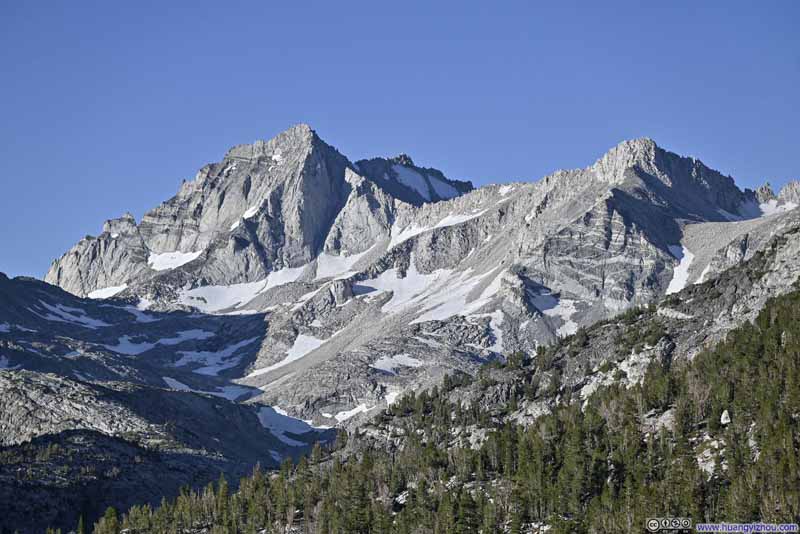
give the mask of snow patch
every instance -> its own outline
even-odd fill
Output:
[[[276,363],[252,372],[248,376],[248,378],[261,375],[284,366],[303,357],[310,352],[322,345],[326,341],[300,333],[295,340],[292,346],[287,353],[287,356],[282,360]]]
[[[394,164],[392,168],[400,182],[407,187],[415,191],[424,199],[428,201],[431,201],[430,189],[425,179],[421,174],[414,170],[398,164]]]
[[[338,412],[334,417],[340,423],[349,419],[360,413],[365,413],[372,409],[367,407],[366,404],[362,403],[356,407],[351,410],[343,411]]]
[[[671,294],[679,292],[687,285],[689,273],[689,268],[695,256],[685,246],[669,245],[669,250],[675,258],[679,260],[678,265],[674,268],[673,277],[668,286],[665,294]]]
[[[162,380],[166,383],[168,387],[174,390],[204,394],[225,398],[229,400],[234,401],[246,394],[253,394],[253,389],[248,387],[232,385],[218,388],[218,391],[207,391],[197,390],[177,380],[170,377],[162,376]]]
[[[127,289],[127,283],[119,286],[114,286],[96,290],[91,292],[87,296],[91,299],[104,299],[109,298]]]
[[[0,356],[0,369],[14,370],[19,368],[21,367],[20,365],[12,366],[10,365],[10,361],[7,356],[1,355]]]
[[[182,291],[179,297],[179,302],[196,308],[205,313],[212,313],[231,308],[235,308],[246,304],[268,289],[296,281],[301,275],[306,265],[294,268],[285,268],[278,271],[271,272],[268,277],[259,281],[225,286],[218,286],[210,285]]]
[[[484,214],[488,210],[484,210],[477,212],[473,212],[465,214],[450,214],[437,223],[433,228],[435,229],[447,227],[457,225],[476,218]]]
[[[511,193],[515,188],[514,186],[510,185],[504,185],[500,187],[498,191],[499,195],[503,196],[504,197]]]
[[[191,392],[194,390],[187,385],[181,382],[170,377],[165,377],[165,375],[162,379],[168,386],[169,388],[180,391],[186,391]]]
[[[251,218],[257,214],[260,208],[260,204],[247,209],[242,215],[242,219],[247,219]]]
[[[287,267],[280,270],[269,273],[263,292],[272,288],[294,282],[299,279],[306,267],[305,265],[293,268]]]
[[[476,218],[484,214],[487,210],[458,214],[449,214],[443,218],[436,224],[432,226],[417,226],[413,224],[404,228],[399,231],[394,225],[391,229],[391,239],[387,249],[390,249],[402,243],[415,236],[431,230],[457,225]]]
[[[384,356],[375,361],[371,366],[373,368],[384,371],[391,374],[396,374],[396,367],[409,367],[416,368],[422,366],[423,362],[406,354],[398,354],[400,355],[388,356]]]
[[[390,406],[394,404],[400,396],[402,392],[401,390],[397,390],[395,391],[391,391],[386,394],[385,398],[388,406]]]
[[[551,293],[543,293],[533,297],[531,302],[546,316],[559,318],[563,323],[556,331],[557,335],[565,337],[576,333],[579,325],[570,318],[577,312],[576,307],[577,301],[569,299],[564,299],[557,297]]]
[[[138,307],[132,306],[126,306],[122,309],[131,314],[135,317],[136,322],[143,323],[149,323],[159,321],[160,319],[142,311]]]
[[[173,365],[180,367],[195,363],[204,364],[204,366],[193,370],[194,373],[211,376],[216,376],[222,371],[234,367],[240,363],[240,358],[229,359],[240,349],[257,341],[259,337],[253,337],[229,346],[219,351],[180,351],[176,353],[182,357]]]
[[[148,342],[136,343],[132,341],[132,337],[127,335],[119,337],[116,345],[101,345],[106,348],[118,353],[128,355],[137,355],[150,350],[158,345],[163,345],[170,346],[177,345],[186,341],[195,340],[203,340],[214,336],[215,334],[205,331],[197,329],[177,332],[176,337],[160,339],[154,342]]]
[[[780,202],[776,199],[772,199],[767,202],[759,204],[759,208],[764,216],[770,216],[788,212],[797,207],[798,205],[792,202]]]
[[[391,239],[387,249],[390,249],[402,243],[415,236],[432,229],[432,227],[419,227],[413,224],[407,227],[406,227],[399,231],[393,226],[391,230]]]
[[[699,277],[694,283],[695,284],[699,284],[703,283],[706,279],[710,271],[711,267],[711,263],[709,263],[704,269],[701,273]]]
[[[430,184],[439,198],[445,200],[453,198],[459,196],[459,192],[454,187],[447,183],[433,176],[429,176]]]
[[[43,316],[32,310],[31,311],[38,316],[42,317],[47,320],[74,324],[91,329],[96,329],[102,327],[108,327],[110,325],[100,320],[90,317],[85,310],[66,306],[61,304],[51,305],[41,300],[40,299],[39,304],[51,313]]]
[[[369,250],[364,252],[348,256],[342,255],[338,256],[325,253],[320,254],[317,258],[317,268],[315,280],[338,276],[345,277],[353,273],[351,269]]]
[[[288,416],[285,411],[277,407],[262,406],[257,412],[259,420],[263,427],[267,429],[283,442],[291,446],[306,446],[305,442],[295,440],[285,434],[287,433],[299,435],[318,430],[302,420]]]
[[[151,253],[149,256],[147,261],[149,266],[154,270],[159,271],[174,269],[190,262],[199,257],[202,253],[202,251],[195,252],[170,252],[158,254]]]
[[[488,349],[495,352],[502,353],[504,349],[503,346],[503,341],[502,326],[504,319],[503,311],[496,311],[488,315],[490,318],[490,327],[496,340]]]
[[[202,312],[211,313],[245,304],[254,298],[265,286],[265,280],[255,282],[236,284],[228,286],[203,286],[181,292],[178,302],[198,308]]]
[[[451,276],[439,283],[439,279],[417,298],[413,300],[424,312],[410,324],[414,324],[432,320],[444,320],[457,315],[468,315],[484,306],[500,290],[500,280],[502,272],[496,273],[495,277],[477,299],[468,302],[469,296],[478,285],[488,276],[492,275],[496,271],[490,271],[480,275],[472,275],[471,269],[460,273],[457,277]]]
[[[667,308],[659,308],[656,313],[661,316],[674,319],[685,320],[692,319],[693,316],[671,309]]]
[[[362,282],[359,285],[381,291],[389,291],[393,292],[392,298],[382,306],[382,312],[387,313],[398,311],[427,289],[434,281],[446,279],[452,272],[448,270],[439,270],[429,274],[422,274],[417,271],[412,258],[411,264],[406,273],[405,278],[398,278],[399,271],[393,268],[385,271],[376,278]]]

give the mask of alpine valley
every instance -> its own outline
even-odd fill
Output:
[[[38,532],[50,527],[99,532],[333,532],[633,532],[659,513],[695,518],[798,519],[800,479],[774,481],[766,467],[798,476],[800,333],[797,329],[800,229],[800,182],[791,182],[776,194],[768,185],[749,191],[697,160],[666,151],[649,139],[623,141],[586,169],[560,171],[534,182],[475,187],[416,164],[407,156],[350,161],[305,125],[297,125],[269,140],[234,147],[138,221],[130,214],[104,222],[101,234],[84,238],[51,265],[44,281],[0,276],[0,524],[11,531]],[[754,376],[772,375],[775,395],[760,399]]]

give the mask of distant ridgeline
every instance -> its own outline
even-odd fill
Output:
[[[156,508],[136,507],[119,516],[112,509],[95,526],[94,533],[141,532],[268,532],[314,532],[337,533],[374,532],[535,532],[548,525],[552,532],[640,532],[647,518],[655,516],[692,517],[694,521],[796,522],[800,516],[800,290],[770,300],[754,321],[732,331],[718,347],[700,352],[693,360],[652,361],[641,384],[627,388],[617,383],[597,390],[586,402],[561,405],[526,427],[511,423],[495,424],[499,410],[511,411],[536,390],[540,367],[521,356],[487,367],[474,379],[464,375],[449,377],[441,388],[408,394],[377,418],[374,424],[393,435],[395,446],[374,448],[367,437],[341,435],[335,450],[329,453],[318,448],[295,466],[286,463],[274,477],[259,470],[242,480],[238,492],[231,493],[224,479],[200,492],[188,491]],[[498,382],[511,380],[514,396],[491,407],[453,402],[472,390],[487,396]],[[481,446],[450,447],[455,428],[486,432]],[[560,347],[539,353],[540,364],[558,368],[558,362],[549,357]],[[580,335],[562,341],[561,349],[577,341]],[[632,323],[640,312],[632,312],[622,319]],[[592,331],[582,342],[592,342]]]

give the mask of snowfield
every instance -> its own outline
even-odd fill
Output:
[[[371,408],[365,406],[367,405],[363,403],[350,410],[338,412],[334,417],[340,423],[345,421],[360,413],[365,413],[369,411],[375,407]]]
[[[396,369],[399,367],[407,367],[416,368],[422,366],[423,362],[406,354],[398,354],[400,355],[388,356],[384,356],[375,361],[371,366],[376,369],[384,371],[391,374],[396,374]]]
[[[307,265],[294,268],[286,268],[269,273],[268,277],[259,281],[225,286],[218,286],[210,285],[182,291],[179,297],[179,302],[186,305],[192,306],[205,313],[214,313],[231,308],[239,307],[246,304],[262,293],[274,287],[293,282],[300,278]]]
[[[310,352],[323,344],[326,340],[317,339],[317,338],[303,334],[299,334],[295,340],[292,347],[289,350],[286,357],[280,361],[267,367],[256,370],[249,374],[247,378],[261,375],[284,366],[303,357]]]
[[[30,309],[32,313],[47,320],[73,324],[91,329],[111,326],[109,324],[97,319],[90,317],[86,311],[82,309],[65,306],[61,304],[51,305],[39,299],[39,304],[51,313],[42,315],[34,310]]]
[[[293,446],[303,446],[307,444],[285,435],[287,433],[301,435],[310,432],[316,431],[318,429],[303,421],[286,415],[286,412],[276,407],[263,406],[258,411],[258,418],[263,427],[268,429],[279,439],[288,445]]]
[[[192,371],[198,374],[216,376],[222,371],[234,367],[240,363],[241,357],[233,358],[231,357],[241,349],[256,342],[259,338],[253,337],[229,346],[224,349],[217,351],[180,351],[176,353],[182,357],[174,364],[178,367],[185,366],[194,363],[202,364],[203,366]]]
[[[674,268],[673,277],[668,286],[665,294],[671,294],[679,292],[687,285],[689,273],[689,268],[695,256],[684,246],[670,245],[669,249],[675,258],[679,260],[679,264]]]
[[[166,383],[169,388],[179,391],[191,392],[211,395],[235,401],[245,395],[254,395],[254,389],[243,386],[231,385],[218,388],[218,391],[209,391],[197,390],[177,380],[170,377],[162,376],[162,380]]]
[[[407,187],[415,191],[427,201],[431,201],[430,189],[424,177],[414,170],[398,164],[394,164],[392,168],[401,183]]]
[[[177,332],[176,337],[160,339],[154,342],[146,342],[136,343],[132,341],[133,337],[126,335],[119,337],[116,345],[103,345],[105,348],[121,354],[130,355],[137,355],[150,350],[158,345],[172,346],[191,340],[204,340],[214,336],[213,333],[201,330],[189,330],[185,331]]]
[[[149,266],[154,270],[158,271],[171,270],[186,264],[199,257],[202,253],[202,251],[195,252],[172,252],[157,254],[151,253],[149,256],[147,261]]]
[[[114,286],[96,290],[91,292],[87,296],[91,299],[104,299],[109,298],[127,289],[127,284],[124,284],[120,286]]]
[[[348,256],[343,255],[339,256],[322,253],[317,257],[317,268],[315,280],[320,280],[325,278],[340,277],[345,277],[355,273],[351,269],[361,258],[369,252],[368,250],[364,252]]]

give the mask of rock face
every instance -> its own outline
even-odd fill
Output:
[[[381,186],[416,204],[423,197],[413,188],[398,181],[397,176],[415,175],[431,192],[423,193],[425,201],[451,198],[472,189],[470,183],[449,181],[439,171],[414,167],[409,158],[385,161],[386,171],[368,182],[353,172],[355,166],[333,148],[325,143],[306,125],[298,125],[270,140],[232,147],[221,162],[203,166],[193,181],[183,183],[177,195],[146,214],[138,226],[130,215],[106,222],[103,233],[98,238],[88,237],[52,265],[45,279],[81,296],[99,289],[159,275],[167,267],[183,266],[192,275],[213,283],[226,284],[256,280],[270,272],[307,263],[324,249],[349,252],[385,235],[393,199],[381,190]],[[363,164],[377,173],[378,160]],[[173,255],[173,260],[159,263],[158,256]]]
[[[769,188],[742,192],[732,180],[694,159],[672,154],[648,138],[623,142],[586,169],[559,171],[536,182],[474,188],[469,183],[447,179],[439,170],[417,167],[408,156],[351,161],[323,141],[306,125],[291,128],[270,141],[233,147],[219,163],[208,165],[174,197],[145,215],[138,225],[128,216],[107,223],[99,238],[86,238],[53,264],[46,280],[78,295],[112,296],[143,310],[203,312],[202,321],[259,318],[252,335],[259,340],[253,355],[201,380],[253,389],[256,401],[278,406],[299,417],[327,425],[341,424],[395,398],[402,390],[434,382],[449,370],[474,371],[481,363],[517,351],[528,352],[633,306],[642,305],[715,275],[748,259],[796,222],[791,186],[775,196]]]

